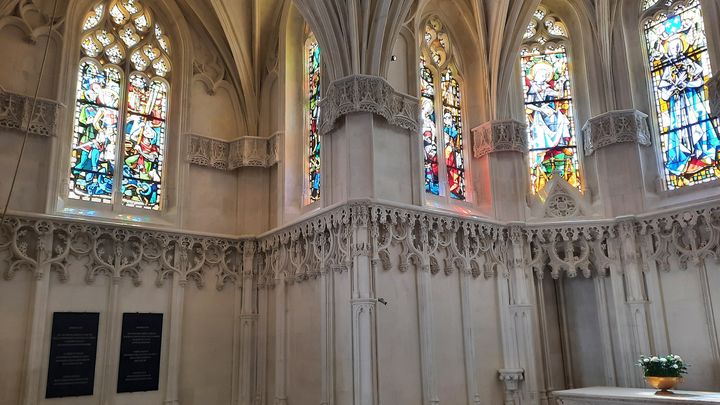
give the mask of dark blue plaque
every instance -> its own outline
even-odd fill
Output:
[[[120,393],[158,390],[162,334],[163,314],[149,313],[124,313],[123,315],[117,392]]]
[[[54,312],[53,316],[46,393],[45,398],[54,398],[93,395],[99,317],[99,313]]]

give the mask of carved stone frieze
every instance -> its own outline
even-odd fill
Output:
[[[638,260],[646,271],[654,263],[661,269],[670,270],[671,258],[676,258],[681,268],[707,260],[720,258],[720,205],[714,204],[659,214],[603,220],[526,224],[522,223],[502,224],[450,214],[442,215],[419,208],[400,208],[389,205],[360,200],[353,201],[293,225],[278,229],[258,238],[224,239],[43,218],[10,217],[0,229],[0,255],[10,262],[2,275],[9,280],[19,271],[31,271],[39,278],[54,270],[63,280],[69,278],[70,263],[80,261],[85,269],[84,280],[91,282],[102,275],[116,279],[128,277],[138,284],[144,271],[155,271],[159,285],[168,277],[179,276],[182,283],[192,282],[201,287],[212,277],[218,290],[228,283],[242,283],[242,279],[254,278],[259,287],[272,287],[277,281],[298,282],[316,279],[328,271],[346,272],[360,256],[367,257],[378,270],[427,271],[432,275],[451,275],[457,270],[475,278],[508,277],[513,268],[518,266],[530,269],[540,278],[549,273],[553,277],[604,277],[621,260],[611,246],[628,240],[628,232],[634,235],[632,243],[637,244]],[[253,255],[253,269],[242,270],[244,256]]]
[[[37,277],[45,277],[49,271],[55,271],[63,282],[71,277],[71,268],[77,269],[79,262],[84,270],[82,277],[87,283],[92,283],[100,276],[106,276],[115,281],[127,277],[140,286],[143,272],[154,271],[159,286],[169,277],[178,277],[182,286],[190,280],[201,288],[212,273],[216,276],[218,290],[230,282],[240,282],[239,275],[243,273],[242,262],[243,248],[247,241],[243,239],[224,239],[140,229],[42,218],[9,217],[0,229],[0,252],[9,264],[4,269],[3,277],[10,281],[18,271],[30,271]]]
[[[210,167],[222,170],[232,170],[242,167],[269,167],[279,162],[278,141],[278,133],[269,138],[257,137],[242,137],[232,141],[225,141],[189,133],[189,143],[187,155],[187,160],[193,164]]]
[[[33,97],[18,94],[0,90],[0,127],[24,131],[26,130],[31,134],[45,136],[52,136],[56,135],[58,114],[62,105],[55,101],[39,98],[35,102],[35,106],[33,111]]]
[[[419,107],[417,98],[395,91],[391,85],[381,77],[364,75],[353,75],[336,80],[329,85],[324,98],[320,101],[321,115],[320,134],[324,135],[332,130],[337,120],[344,115],[355,112],[369,112],[384,117],[391,124],[414,132],[418,130]]]
[[[608,112],[589,119],[583,127],[583,135],[585,155],[590,156],[594,151],[613,144],[620,143],[632,142],[647,146],[651,144],[651,136],[647,120],[647,115],[637,110],[619,110]]]
[[[489,121],[473,129],[473,155],[476,159],[482,157],[490,153],[504,151],[513,151],[523,153],[527,153],[528,145],[526,126],[518,121],[510,120],[502,120],[500,121]]]

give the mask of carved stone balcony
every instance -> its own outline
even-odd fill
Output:
[[[528,149],[528,143],[526,130],[526,126],[518,121],[510,120],[489,121],[472,130],[473,138],[473,157],[479,158],[491,153],[503,151],[513,151],[523,153],[527,153]]]
[[[647,122],[647,115],[637,110],[618,110],[608,112],[589,119],[582,129],[584,138],[584,147],[586,156],[591,155],[595,151],[610,145],[619,143],[632,142],[647,146],[651,144],[651,136]]]
[[[355,112],[369,112],[383,117],[392,125],[414,132],[418,130],[419,109],[418,98],[397,92],[390,84],[381,77],[364,75],[352,75],[337,80],[331,83],[324,98],[320,101],[321,115],[320,133],[324,135],[333,129],[336,121],[344,115]]]
[[[281,134],[277,133],[268,138],[258,137],[242,137],[232,141],[228,141],[216,139],[194,134],[189,134],[189,144],[187,154],[187,160],[193,164],[224,170],[232,170],[242,167],[270,167],[279,162],[278,141]]]
[[[35,101],[35,106],[33,112],[33,98],[28,96],[18,94],[5,91],[0,88],[0,127],[24,131],[26,130],[31,134],[45,136],[52,136],[56,135],[57,118],[62,105],[56,101],[39,98]]]

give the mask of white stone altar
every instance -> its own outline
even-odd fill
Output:
[[[556,391],[552,394],[556,399],[558,405],[603,405],[626,404],[703,404],[716,403],[720,404],[720,392],[708,392],[673,390],[674,395],[655,395],[656,390],[652,389],[626,388],[614,387],[590,387],[586,388]]]

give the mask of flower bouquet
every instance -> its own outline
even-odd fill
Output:
[[[655,393],[658,395],[672,395],[671,390],[682,381],[682,376],[687,373],[687,367],[680,356],[671,354],[663,357],[653,356],[651,357],[641,356],[637,363],[638,366],[642,367],[646,381],[651,386],[659,390]]]

